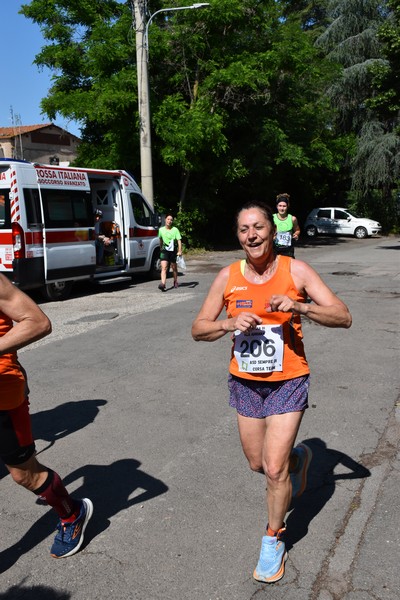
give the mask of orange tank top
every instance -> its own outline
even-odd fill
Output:
[[[263,319],[262,325],[248,333],[235,332],[229,370],[231,374],[241,378],[265,381],[282,381],[309,374],[309,369],[304,350],[300,316],[289,313],[278,312],[266,313],[266,305],[273,294],[286,295],[299,302],[305,302],[305,296],[295,287],[290,271],[291,257],[279,255],[277,269],[270,280],[262,284],[252,284],[244,278],[242,266],[245,261],[238,261],[230,266],[229,276],[224,295],[225,306],[228,317],[235,317],[242,311],[255,313]]]
[[[24,374],[18,361],[16,352],[15,352],[0,355],[0,410],[8,410],[18,407],[24,401],[27,394],[26,389],[26,382]],[[13,326],[12,320],[0,312],[0,337],[6,334]]]

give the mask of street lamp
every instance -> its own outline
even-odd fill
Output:
[[[187,6],[178,7],[161,9],[152,14],[148,20],[146,24],[145,30],[144,41],[145,49],[147,53],[147,60],[148,58],[148,35],[149,27],[154,17],[158,14],[164,12],[169,12],[183,10],[193,9],[197,9],[207,7],[211,4],[207,3],[194,3],[193,5]]]
[[[150,130],[150,110],[149,93],[148,70],[148,31],[150,23],[156,15],[162,12],[170,12],[180,10],[197,9],[209,6],[209,3],[194,3],[188,6],[167,8],[161,9],[151,15],[145,24],[144,17],[144,0],[133,0],[135,21],[137,74],[138,88],[138,100],[140,135],[141,187],[143,195],[152,207],[154,206],[152,165],[151,133]]]

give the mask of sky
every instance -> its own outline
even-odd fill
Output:
[[[33,63],[35,57],[45,44],[39,26],[22,15],[18,13],[22,4],[29,4],[29,0],[1,0],[2,38],[3,58],[1,62],[2,84],[2,90],[0,96],[0,127],[10,127],[19,122],[23,125],[32,125],[48,123],[48,119],[41,114],[40,105],[41,100],[46,97],[51,86],[51,72],[47,69],[39,70],[38,66]],[[70,133],[80,137],[79,125],[73,121],[68,121],[57,115],[54,124],[65,129]],[[13,124],[12,112],[15,116]]]

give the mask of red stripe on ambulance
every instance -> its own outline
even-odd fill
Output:
[[[48,243],[54,243],[52,244],[71,242],[71,243],[79,241],[89,241],[89,235],[87,230],[62,230],[58,231],[47,231],[46,238]]]
[[[158,231],[157,231],[153,229],[145,229],[138,227],[130,227],[129,230],[129,236],[130,238],[143,237],[154,237],[158,236]]]

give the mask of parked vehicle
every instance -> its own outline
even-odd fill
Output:
[[[74,280],[103,280],[140,273],[148,273],[155,278],[159,277],[159,245],[157,217],[147,203],[135,181],[130,174],[122,170],[113,171],[44,165],[10,159],[0,159],[0,272],[7,275],[22,290],[41,288],[48,299],[62,299],[69,296]],[[94,212],[97,208],[102,211],[103,218],[102,225],[116,231],[113,255],[108,255],[106,264],[96,265],[96,254],[94,228]]]
[[[357,217],[346,209],[335,207],[329,207],[325,208],[316,208],[310,212],[305,222],[304,229],[308,237],[314,237],[318,234],[345,235],[352,235],[359,239],[362,239],[372,235],[378,234],[381,230],[381,226],[379,222],[366,218]]]

